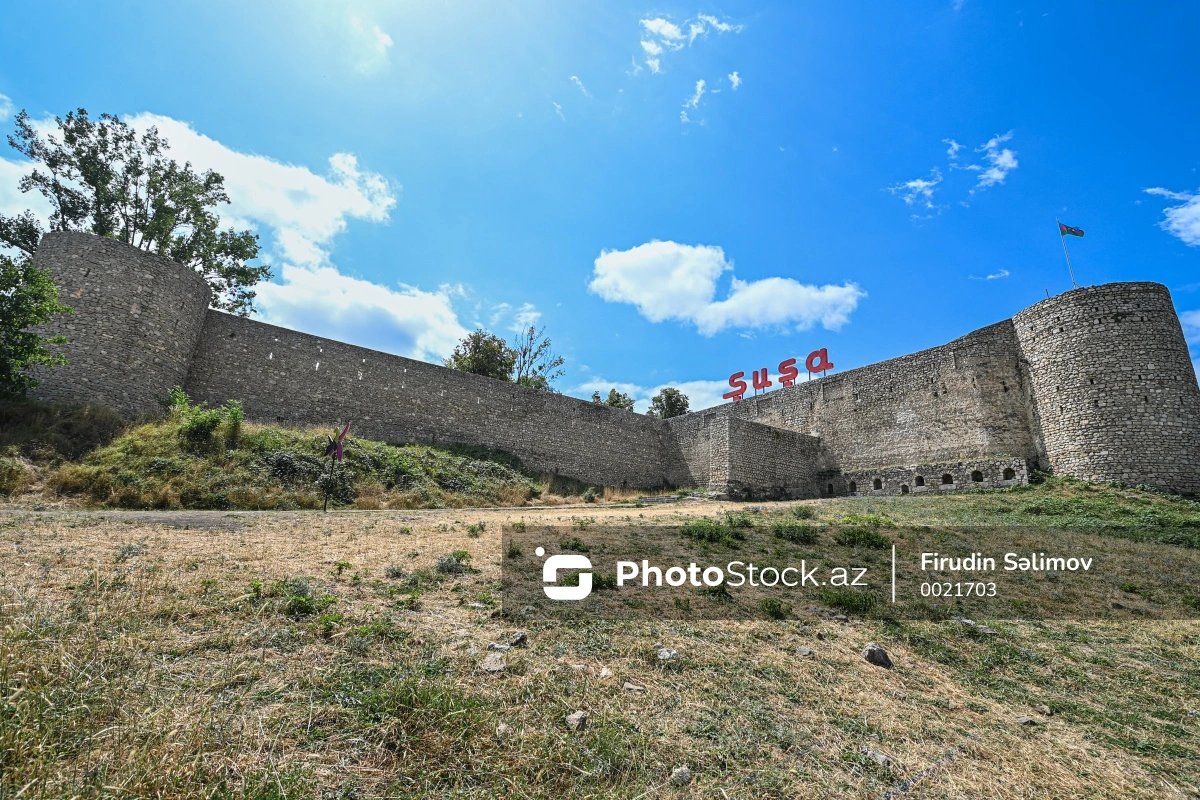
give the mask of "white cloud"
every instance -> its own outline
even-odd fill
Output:
[[[950,172],[953,177],[955,171],[962,170],[979,173],[974,187],[968,190],[967,195],[973,195],[977,190],[1004,183],[1007,175],[1018,167],[1016,152],[1002,145],[1013,138],[1013,130],[1004,134],[994,136],[974,151],[983,154],[983,163],[962,165],[959,159],[959,153],[966,148],[952,138],[941,139],[942,143],[947,145],[946,155]],[[888,191],[902,199],[907,205],[922,208],[936,213],[912,215],[915,220],[928,219],[939,214],[949,206],[933,202],[935,193],[943,182],[943,175],[936,165],[931,170],[929,178],[919,178],[887,187]],[[959,205],[970,207],[967,203],[960,200]]]
[[[1003,183],[1008,173],[1016,169],[1018,165],[1015,152],[1008,148],[1003,148],[999,146],[1013,137],[1013,130],[1005,134],[995,136],[986,143],[975,149],[975,152],[983,152],[987,166],[972,165],[967,168],[981,172],[975,188],[984,188]]]
[[[366,21],[355,14],[349,17],[349,24],[353,63],[356,70],[364,74],[372,74],[386,67],[390,61],[388,51],[394,44],[392,38],[377,25]]]
[[[743,26],[725,22],[712,15],[699,14],[695,19],[685,20],[682,26],[661,17],[640,19],[639,23],[641,27],[640,41],[646,65],[654,75],[661,71],[663,54],[670,52],[676,52],[692,45],[700,38],[705,38],[712,31],[722,34],[727,33],[739,33]]]
[[[578,76],[572,75],[570,79],[586,97],[591,98],[592,96],[581,80]]]
[[[738,72],[734,71],[727,76],[731,84],[732,90],[736,91],[740,86],[742,82]]]
[[[721,33],[732,32],[740,32],[742,29],[742,25],[735,25],[723,22],[711,15],[699,14],[698,19],[701,24]],[[696,34],[696,24],[691,25],[692,34],[690,39],[694,40],[696,35],[707,34],[707,29],[703,28]]]
[[[268,157],[238,152],[194,130],[190,125],[165,116],[143,113],[125,120],[139,132],[153,126],[169,141],[172,158],[189,161],[199,170],[211,169],[225,177],[225,185],[232,203],[219,209],[224,221],[236,227],[265,227],[272,232],[277,257],[306,267],[324,264],[334,237],[346,230],[349,218],[385,223],[395,203],[398,186],[391,186],[383,176],[361,169],[354,154],[336,153],[329,158],[329,171],[324,177],[303,166],[282,163]]]
[[[0,122],[6,121],[11,114],[13,109],[13,104],[10,98],[6,95],[0,94]]]
[[[1200,345],[1200,310],[1193,310],[1180,313],[1179,315],[1187,343],[1192,344]]]
[[[18,181],[31,170],[31,163],[24,161],[10,160],[0,157],[0,215],[9,216],[18,215],[28,209],[41,219],[44,227],[52,211],[50,203],[37,191],[22,193],[18,188]]]
[[[513,316],[513,322],[509,329],[520,332],[531,326],[536,326],[542,315],[532,303],[524,303],[521,307],[516,310]]]
[[[552,106],[554,107],[555,113],[559,116],[562,121],[566,122],[565,116],[562,110],[562,106],[556,102],[551,101]]]
[[[459,322],[451,301],[462,287],[443,286],[433,293],[402,284],[396,289],[344,275],[332,266],[309,268],[284,264],[277,283],[260,284],[257,288],[262,318],[269,323],[416,359],[437,360],[449,354],[457,343],[468,332]]]
[[[1164,212],[1165,219],[1160,224],[1161,228],[1190,246],[1200,246],[1200,194],[1171,191],[1157,187],[1143,190],[1148,194],[1161,196],[1174,201],[1178,201],[1183,204],[1169,207]]]
[[[193,130],[187,123],[154,114],[139,114],[125,120],[139,132],[154,125],[170,144],[169,155],[179,161],[189,161],[198,172],[211,169],[224,176],[231,203],[218,207],[222,225],[253,229],[265,235],[264,250],[277,275],[273,282],[256,285],[257,303],[263,319],[271,323],[414,358],[436,359],[449,354],[465,332],[453,308],[452,299],[463,294],[462,287],[444,286],[432,292],[404,284],[390,287],[341,274],[329,256],[336,236],[345,231],[351,218],[386,223],[400,187],[390,185],[383,177],[362,169],[353,155],[339,152],[330,157],[327,175],[320,175],[303,166],[282,163],[264,156],[239,152]],[[13,214],[30,207],[45,220],[51,209],[38,193],[21,194],[14,189],[17,181],[32,165],[0,158],[0,213]],[[52,130],[53,120],[38,120],[39,130]]]
[[[854,284],[816,286],[798,283],[795,279],[775,277],[749,282],[733,278],[728,297],[715,301],[718,278],[732,268],[720,246],[684,245],[669,241],[653,241],[624,251],[606,250],[595,260],[593,277],[588,289],[607,301],[631,303],[651,323],[672,319],[694,323],[702,335],[711,336],[725,329],[787,328],[806,329],[818,321],[828,329],[836,329],[844,325],[864,293]]]
[[[696,82],[694,93],[689,99],[685,100],[680,115],[681,122],[687,123],[691,121],[687,111],[689,108],[693,109],[697,108],[701,99],[705,93],[706,87],[706,81],[701,79]]]
[[[647,32],[656,36],[671,49],[678,50],[684,46],[680,43],[685,37],[681,29],[676,25],[663,18],[641,19],[641,25]]]
[[[507,329],[514,332],[522,332],[532,325],[536,327],[543,314],[532,304],[527,302],[515,309],[508,303],[502,302],[491,307],[487,328],[495,330],[502,325]]]
[[[889,187],[888,191],[899,196],[909,206],[917,205],[929,209],[937,208],[933,202],[934,194],[938,185],[942,182],[943,176],[936,167],[931,170],[930,178],[918,178]]]
[[[979,280],[988,281],[1006,278],[1010,276],[1010,272],[1006,269],[1000,269],[998,272],[989,274],[981,278],[975,275],[969,276],[972,280]]]

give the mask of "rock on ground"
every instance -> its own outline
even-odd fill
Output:
[[[692,779],[692,774],[690,770],[687,766],[678,766],[672,772],[670,778],[671,783],[675,786],[680,787],[688,785]]]
[[[870,642],[862,652],[862,657],[867,661],[873,665],[888,669],[892,668],[893,664],[888,654],[885,649],[876,643]]]

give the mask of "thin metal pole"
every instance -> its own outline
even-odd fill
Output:
[[[1056,222],[1059,226],[1060,238],[1061,239],[1068,266],[1073,288],[1078,288],[1073,272],[1073,267],[1069,255],[1069,251],[1065,242],[1065,235],[1062,231],[1061,223],[1056,217]]]

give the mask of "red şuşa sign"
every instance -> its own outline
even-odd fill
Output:
[[[810,353],[805,361],[807,372],[812,373],[824,372],[835,367],[829,360],[827,348],[821,348]],[[727,381],[732,390],[722,395],[723,399],[741,400],[748,386],[744,378],[746,372],[740,371],[731,375]],[[784,387],[791,387],[800,373],[796,366],[797,358],[790,358],[781,362],[778,366],[779,379]],[[755,391],[764,390],[774,385],[769,376],[767,367],[751,371],[751,382]]]

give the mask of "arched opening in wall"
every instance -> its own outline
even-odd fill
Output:
[[[914,482],[916,487],[921,487],[925,486],[925,481],[923,476],[917,475]]]
[[[941,482],[944,485],[950,485],[954,483],[952,475],[948,473],[942,475]]]
[[[909,488],[907,484],[902,484],[900,487],[901,494],[908,494],[909,492]]]
[[[882,490],[882,480],[876,477],[873,481],[873,489],[878,490]]]
[[[976,470],[971,472],[971,480],[974,482],[983,482],[983,476],[981,471]]]
[[[830,483],[827,488],[827,493],[831,498],[834,494],[834,484]]]
[[[1007,481],[1014,480],[1016,476],[1015,470],[1011,468],[1006,468],[1003,472],[1003,479]]]
[[[849,493],[853,495],[856,493],[856,482],[852,481],[849,484]]]

